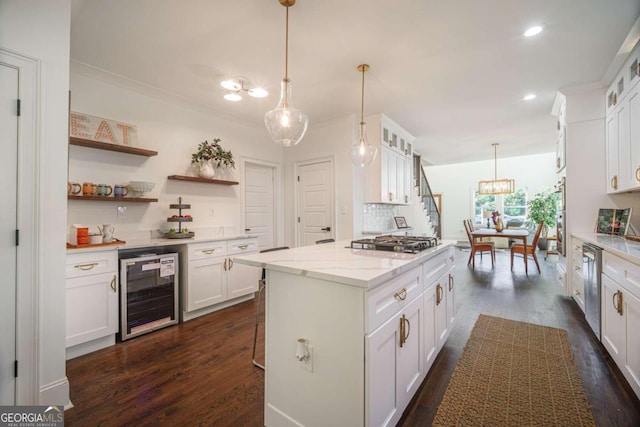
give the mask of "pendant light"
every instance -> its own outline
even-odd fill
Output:
[[[497,149],[498,143],[491,144],[494,148],[494,180],[480,181],[478,185],[478,194],[509,194],[515,192],[515,181],[512,179],[497,179]]]
[[[362,73],[361,105],[361,118],[359,126],[359,141],[351,146],[351,157],[354,165],[362,167],[370,165],[376,157],[377,152],[377,148],[368,143],[366,132],[366,125],[364,121],[364,96],[365,72],[369,70],[369,65],[365,64],[360,64],[356,69]]]
[[[308,123],[308,118],[306,114],[294,107],[291,101],[291,82],[288,76],[288,24],[289,8],[295,4],[295,0],[279,0],[280,4],[286,7],[285,57],[285,76],[281,83],[281,91],[280,100],[277,106],[272,110],[266,113],[264,117],[265,125],[273,140],[277,143],[286,146],[290,146],[298,144],[303,137],[307,129]]]

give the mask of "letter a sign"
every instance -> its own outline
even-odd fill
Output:
[[[69,136],[93,141],[109,143],[134,147],[138,145],[136,126],[112,120],[75,112],[70,112],[70,127]]]

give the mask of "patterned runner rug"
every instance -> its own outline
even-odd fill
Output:
[[[574,361],[566,330],[484,315],[480,315],[465,346],[436,415],[433,426],[595,426],[595,422]]]

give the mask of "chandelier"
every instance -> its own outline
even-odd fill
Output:
[[[271,136],[274,141],[285,146],[290,146],[298,144],[303,137],[307,129],[308,123],[308,118],[306,114],[294,107],[291,101],[291,82],[288,76],[288,27],[289,7],[295,5],[295,0],[279,0],[279,4],[286,7],[285,55],[285,76],[281,83],[281,92],[279,104],[275,108],[265,114],[264,119],[265,125]]]
[[[268,93],[265,89],[258,87],[250,87],[251,85],[247,78],[240,76],[227,78],[219,83],[221,86],[229,91],[229,92],[224,95],[224,99],[234,102],[240,101],[242,98],[241,94],[246,91],[251,97],[258,98],[266,97]]]
[[[509,194],[515,192],[515,181],[512,179],[497,179],[497,149],[498,143],[493,143],[492,145],[494,148],[494,180],[480,181],[478,185],[478,194]]]

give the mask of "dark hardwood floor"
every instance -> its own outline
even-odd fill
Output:
[[[67,362],[67,374],[71,387],[71,399],[75,407],[65,412],[65,424],[69,426],[178,425],[263,426],[263,371],[253,366],[251,362],[255,301],[250,301],[180,325],[161,330]],[[581,311],[573,301],[560,295],[560,289],[555,280],[555,256],[550,256],[548,262],[541,261],[542,273],[538,275],[532,262],[532,272],[526,277],[521,259],[516,260],[514,272],[509,271],[509,252],[497,252],[496,269],[492,272],[490,259],[486,256],[483,262],[477,262],[475,272],[466,266],[468,252],[457,251],[456,288],[457,324],[399,425],[407,427],[430,425],[457,361],[478,315],[482,313],[567,329],[575,359],[598,426],[640,426],[640,403],[618,369],[587,326]]]

